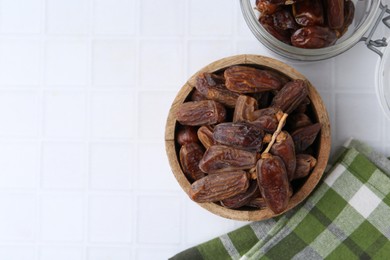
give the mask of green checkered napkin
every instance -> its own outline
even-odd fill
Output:
[[[280,217],[260,222],[254,222],[234,231],[189,249],[178,254],[170,259],[272,259],[390,259],[390,161],[359,141],[350,140],[341,151],[334,165],[329,171],[314,192],[304,203]]]

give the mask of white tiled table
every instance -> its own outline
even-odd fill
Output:
[[[166,117],[173,98],[186,79],[201,67],[216,59],[235,54],[252,53],[276,57],[257,42],[246,26],[240,12],[238,1],[175,0],[155,1],[127,0],[0,0],[0,260],[139,259],[165,259],[179,251],[245,224],[215,216],[191,202],[180,188],[171,173],[165,153],[163,137]],[[367,142],[386,154],[390,153],[390,122],[385,119],[376,99],[374,81],[377,56],[360,44],[336,58],[316,63],[287,62],[306,75],[319,90],[329,110],[332,125],[333,151],[348,137],[354,136]]]

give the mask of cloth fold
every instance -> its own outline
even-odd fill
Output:
[[[357,140],[351,139],[341,148],[338,156],[313,193],[299,206],[279,217],[263,221],[251,223],[236,230],[186,250],[172,257],[173,260],[190,259],[342,259],[390,259],[390,161],[367,145]]]

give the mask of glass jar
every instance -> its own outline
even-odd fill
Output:
[[[373,24],[380,9],[381,4],[379,0],[353,0],[355,7],[355,14],[354,19],[346,34],[337,41],[335,45],[324,48],[316,49],[303,49],[286,44],[277,39],[267,32],[261,25],[258,20],[260,13],[254,8],[256,7],[255,0],[240,0],[242,13],[248,26],[254,35],[261,43],[274,52],[280,55],[291,59],[308,61],[321,60],[333,57],[344,52],[352,47],[361,40],[363,36]]]
[[[256,0],[240,0],[241,8],[244,18],[248,26],[256,38],[264,45],[276,54],[283,56],[289,59],[304,61],[316,61],[330,58],[338,55],[346,51],[351,48],[360,41],[364,41],[368,48],[379,55],[376,71],[377,72],[376,81],[376,91],[379,102],[388,119],[390,119],[390,47],[387,47],[389,41],[384,37],[376,40],[372,38],[379,25],[385,25],[390,30],[390,5],[389,0],[352,0],[355,6],[355,13],[353,22],[349,27],[347,33],[338,40],[335,45],[324,48],[316,49],[303,49],[286,44],[280,41],[267,32],[258,21],[260,13],[255,9],[256,5]],[[386,1],[386,5],[382,4]]]

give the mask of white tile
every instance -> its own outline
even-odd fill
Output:
[[[349,202],[350,205],[361,214],[364,218],[368,218],[369,215],[374,211],[381,201],[381,199],[376,196],[374,192],[373,192],[366,186],[362,186],[351,199]]]
[[[80,138],[85,136],[86,130],[86,96],[84,92],[78,91],[49,91],[45,93],[44,106],[44,135],[50,137],[73,137]]]
[[[92,144],[90,148],[90,186],[94,189],[114,189],[123,190],[131,188],[132,180],[132,176],[136,173],[134,169],[135,161],[135,154],[133,145],[124,143],[98,143],[96,144]]]
[[[39,85],[41,79],[42,63],[42,41],[25,39],[21,40],[7,39],[2,39],[0,43],[0,85],[32,85],[36,86]]]
[[[34,239],[36,230],[35,231],[36,213],[36,201],[34,193],[2,193],[0,197],[0,240],[17,240],[30,241]]]
[[[151,247],[149,248],[139,248],[137,251],[136,260],[140,260],[161,259],[168,259],[176,254],[180,252],[177,248],[172,248],[168,247],[160,248]]]
[[[369,94],[347,93],[345,94],[340,94],[336,95],[336,125],[332,127],[336,130],[336,139],[341,143],[345,142],[348,138],[353,137],[369,143],[369,141],[376,141],[380,140],[380,119],[382,116],[375,94]]]
[[[223,35],[229,35],[232,33],[233,23],[233,13],[232,4],[227,4],[226,1],[222,0],[206,1],[208,0],[189,0],[189,23],[190,33],[193,35],[208,35],[212,36]]]
[[[121,260],[127,260],[131,259],[131,253],[130,248],[113,248],[98,247],[94,248],[89,248],[88,251],[88,260],[106,260],[110,259]]]
[[[89,241],[94,242],[104,242],[127,243],[131,243],[132,215],[132,197],[125,195],[92,195],[89,199]]]
[[[86,165],[86,145],[82,143],[73,143],[68,142],[64,143],[44,143],[43,151],[41,183],[43,188],[54,189],[58,188],[69,189],[79,189],[85,187]]]
[[[288,62],[289,65],[305,76],[318,91],[325,90],[330,90],[333,84],[332,79],[333,81],[333,74],[332,69],[335,63],[333,59],[329,59],[331,60],[327,60],[316,62]],[[332,87],[337,87],[336,85]]]
[[[186,208],[187,210],[185,222],[186,231],[187,229],[186,243],[190,245],[195,245],[203,242],[231,231],[235,229],[235,222],[231,220],[222,218],[212,213],[201,207],[192,201],[188,198],[186,201]],[[207,223],[207,227],[213,227],[211,228],[201,228],[193,223]]]
[[[272,55],[271,51],[266,48],[268,47],[266,47],[260,43],[255,39],[250,39],[246,40],[241,40],[237,41],[237,54],[250,54],[261,55],[270,56]]]
[[[0,33],[39,33],[41,30],[42,24],[41,26],[42,4],[43,0],[2,0],[1,7],[2,10],[0,18]]]
[[[102,40],[100,41],[95,41],[93,45],[93,85],[109,87],[113,85],[127,86],[131,86],[135,84],[136,56],[135,40]]]
[[[88,29],[89,11],[88,0],[47,0],[46,4],[47,20],[47,30],[49,33],[60,34],[79,34],[86,33]]]
[[[135,26],[136,18],[135,13],[136,9],[135,6],[136,0],[95,0],[94,5],[94,30],[96,33],[111,34],[135,34]]]
[[[54,260],[52,259],[61,260],[82,260],[84,259],[84,255],[83,248],[79,247],[61,247],[57,246],[55,247],[49,246],[45,245],[47,246],[42,246],[42,247],[39,252],[39,260]]]
[[[30,260],[35,259],[35,250],[33,246],[0,246],[0,259],[3,260]]]
[[[141,92],[138,100],[139,104],[139,120],[138,124],[139,128],[139,136],[143,139],[154,139],[163,140],[165,128],[166,121],[168,114],[170,108],[176,93],[172,92],[159,92]]]
[[[46,62],[45,67],[46,71],[45,75],[46,83],[49,85],[85,85],[87,81],[88,68],[87,63],[87,45],[85,40],[48,40],[46,48]]]
[[[141,1],[140,17],[141,19],[141,33],[144,35],[154,36],[159,35],[157,36],[165,35],[163,36],[174,35],[182,35],[185,23],[184,18],[184,1],[180,0],[167,0],[165,1]]]
[[[170,196],[145,196],[143,197],[139,197],[138,202],[138,219],[137,223],[138,230],[137,234],[138,242],[143,243],[170,244],[178,244],[181,240],[181,211],[182,205],[181,201],[178,197]]]
[[[4,91],[0,93],[0,135],[7,136],[30,137],[34,137],[38,135],[41,123],[40,118],[40,101],[39,92],[33,91]]]
[[[40,236],[43,241],[58,241],[65,242],[63,241],[81,242],[84,236],[84,207],[85,209],[84,197],[82,193],[45,193],[41,195],[40,220],[41,233]]]
[[[136,126],[135,119],[135,107],[133,93],[125,91],[119,91],[114,93],[108,92],[96,92],[91,95],[91,109],[90,107],[91,115],[91,133],[93,137],[118,138],[131,138],[134,133],[134,127]]]
[[[182,78],[185,66],[184,61],[183,44],[181,41],[171,40],[145,41],[147,40],[141,42],[140,51],[140,81],[143,88],[149,87],[150,88],[160,88],[160,85],[172,85],[178,87],[182,85],[185,79]]]
[[[38,176],[40,169],[40,144],[33,142],[17,142],[7,143],[0,143],[0,188],[36,188],[36,177]]]
[[[237,19],[237,35],[241,36],[239,37],[241,38],[252,39],[256,41],[260,44],[261,44],[255,37],[252,33],[247,24],[241,10],[240,3],[238,2],[237,1],[234,7],[236,11]],[[259,12],[255,10],[254,11],[257,17],[259,16]],[[255,3],[256,2],[252,1],[253,5],[253,8],[255,8]]]
[[[363,43],[359,43],[351,49],[337,57],[334,59],[338,62],[335,65],[336,71],[335,78],[337,87],[349,88],[354,89],[369,89],[374,90],[376,73],[375,72],[376,63],[379,56],[374,53],[367,48]],[[365,75],[363,76],[356,76],[358,75]]]
[[[144,190],[150,190],[154,191],[165,190],[171,191],[172,190],[180,190],[180,187],[175,178],[173,174],[169,165],[167,156],[165,151],[165,147],[163,143],[159,143],[153,144],[146,143],[139,146],[139,155],[138,162],[139,166],[138,171],[138,182],[137,189]],[[151,165],[151,158],[153,158],[153,162]],[[150,180],[154,180],[151,182]]]
[[[193,74],[210,63],[225,57],[232,55],[233,47],[231,40],[194,40],[189,42],[188,53],[189,75]]]

